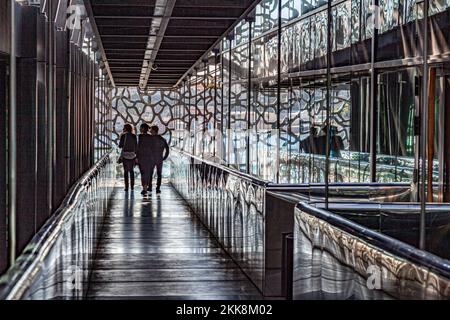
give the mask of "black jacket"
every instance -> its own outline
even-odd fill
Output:
[[[139,163],[160,163],[167,159],[169,155],[169,147],[166,141],[162,136],[158,135],[154,136],[146,134],[140,134],[139,137],[137,156]]]
[[[121,135],[119,144],[119,148],[120,148],[125,152],[136,152],[137,148],[137,139],[135,134],[131,133],[125,133]]]

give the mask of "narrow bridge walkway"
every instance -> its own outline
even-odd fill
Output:
[[[210,233],[190,210],[186,203],[170,185],[164,184],[160,197],[154,194],[146,199],[140,195],[141,188],[135,188],[134,193],[125,194],[122,187],[123,181],[118,181],[113,197],[111,211],[106,220],[88,293],[89,299],[246,299],[261,299],[260,293],[217,243]]]

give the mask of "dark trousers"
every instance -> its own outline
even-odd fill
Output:
[[[135,180],[134,170],[135,160],[123,159],[123,164],[125,183],[125,188],[128,189],[131,182],[131,188],[134,188]]]
[[[145,190],[147,190],[150,178],[150,170],[151,172],[150,166],[151,165],[146,162],[144,163],[140,163],[139,166],[140,171],[141,175],[141,180],[142,188]]]
[[[156,166],[157,176],[157,184],[156,191],[160,191],[162,179],[162,174],[163,162],[158,162],[160,163],[152,163],[150,166],[150,172],[148,184],[149,190],[152,190],[152,184],[154,169]]]

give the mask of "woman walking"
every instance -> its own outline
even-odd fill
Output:
[[[128,192],[129,188],[134,189],[135,178],[134,173],[134,168],[136,161],[137,144],[137,140],[136,136],[133,132],[133,127],[129,124],[124,125],[123,133],[120,138],[119,148],[123,149],[122,150],[120,158],[123,165],[124,170],[125,186],[125,192]]]

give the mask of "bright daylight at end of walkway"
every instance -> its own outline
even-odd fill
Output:
[[[108,304],[110,312],[122,305],[117,300],[145,300],[143,306],[166,316],[210,318],[269,317],[311,309],[338,314],[337,308],[345,308],[346,313],[363,300],[450,300],[450,0],[33,0],[0,0],[0,173],[0,303],[17,300],[62,300],[91,305]],[[330,300],[352,300],[352,306],[339,302],[327,307]]]

